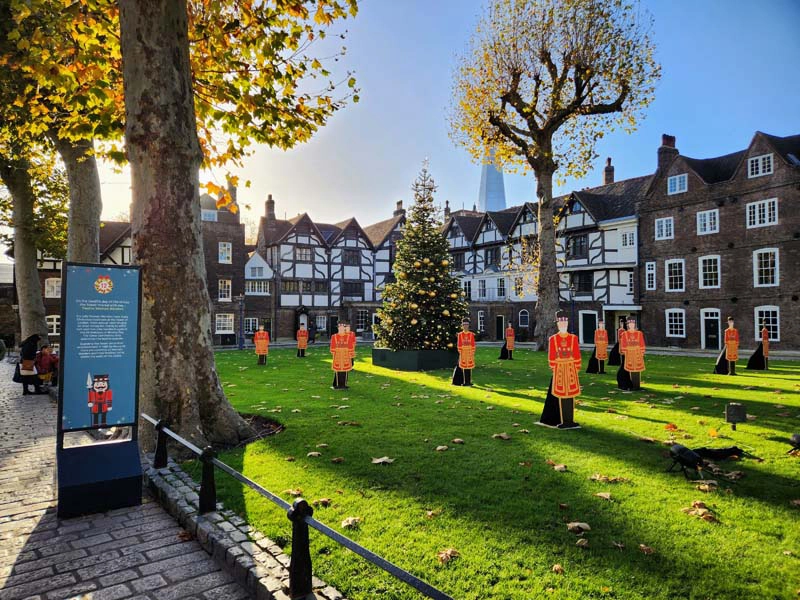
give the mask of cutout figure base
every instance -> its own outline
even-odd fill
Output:
[[[617,341],[614,345],[609,353],[608,358],[607,364],[610,366],[619,366],[622,360],[621,355],[619,351],[619,344]]]
[[[267,363],[267,355],[258,355],[258,365],[266,365]]]
[[[596,353],[597,351],[595,347],[589,360],[587,366],[586,373],[591,374],[605,374],[605,360],[598,360],[596,357]]]
[[[552,394],[552,376],[540,420],[536,424],[548,427],[562,429],[576,429],[581,427],[574,421],[574,398],[566,398],[560,399]]]
[[[504,343],[504,344],[501,349],[501,354],[500,352],[499,360],[513,360],[513,350],[509,351],[507,347],[507,343]]]
[[[454,370],[451,382],[452,385],[461,386],[472,386],[471,376],[472,372],[472,369],[463,369],[457,365]]]
[[[715,374],[732,375],[736,375],[735,369],[736,361],[729,361],[726,357],[726,348],[723,347],[715,364],[714,372]]]
[[[755,351],[748,360],[746,367],[749,370],[768,370],[768,358],[764,356],[763,347],[763,342],[760,341]]]
[[[297,352],[297,357],[300,358],[305,358],[306,354],[305,353],[305,349],[298,349]]]

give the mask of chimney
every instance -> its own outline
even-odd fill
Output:
[[[398,200],[396,204],[396,208],[392,215],[396,217],[401,215],[405,215],[405,210],[403,207],[403,202],[402,200]]]
[[[445,200],[444,214],[444,218],[447,219],[450,217],[450,213],[451,213],[449,204],[449,200]]]
[[[664,171],[679,154],[676,148],[676,137],[667,134],[663,134],[661,146],[659,147],[657,152],[658,160],[657,165],[658,171]]]
[[[267,199],[265,203],[265,212],[266,220],[271,221],[275,221],[276,217],[275,216],[275,203],[272,197],[272,194],[269,194]]]
[[[237,187],[234,185],[229,181],[227,186],[227,190],[232,199],[232,203],[235,204],[237,203]]]
[[[604,171],[603,185],[607,185],[609,184],[614,183],[614,166],[610,163],[612,163],[612,158],[608,156],[606,165]]]

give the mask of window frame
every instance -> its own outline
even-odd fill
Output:
[[[281,294],[300,294],[300,287],[299,280],[293,279],[281,280]]]
[[[780,287],[780,259],[779,248],[762,248],[753,251],[753,287],[757,288],[776,287]],[[775,258],[774,263],[774,283],[769,283],[765,284],[759,283],[759,272],[758,255],[773,253]]]
[[[634,293],[634,274],[631,270],[628,274],[629,278],[628,279],[628,283],[627,288],[628,294],[633,295]]]
[[[235,317],[234,313],[215,313],[215,334],[235,334]],[[230,322],[230,329],[220,329],[220,318],[224,317],[227,322],[229,317]]]
[[[218,279],[218,293],[217,302],[232,302],[232,279]],[[227,296],[223,293],[227,287]]]
[[[773,153],[769,153],[761,155],[748,158],[747,169],[747,177],[750,179],[770,175],[774,173],[774,164]],[[765,162],[769,162],[768,171],[764,169]]]
[[[358,309],[356,316],[356,331],[365,331],[368,321],[370,321],[369,317],[370,313],[368,309]]]
[[[208,222],[218,222],[218,211],[209,209],[201,209],[201,221]]]
[[[698,236],[703,235],[709,235],[719,233],[720,226],[719,219],[719,209],[708,209],[710,210],[698,211],[696,214],[696,232]],[[701,226],[702,217],[713,215],[714,227],[713,229],[708,226],[710,220],[706,218],[705,226],[706,224],[706,231]]]
[[[362,258],[361,252],[359,249],[345,248],[342,252],[341,258],[343,266],[356,266],[360,267]]]
[[[48,336],[60,336],[60,328],[61,314],[52,314],[45,317],[48,334]]]
[[[568,260],[579,260],[588,258],[588,249],[589,245],[588,240],[588,234],[582,234],[570,235],[567,241],[567,250],[566,254]],[[576,242],[580,240],[580,245]]]
[[[506,292],[505,279],[506,278],[502,277],[497,279],[497,298],[506,298]]]
[[[315,315],[315,324],[318,331],[327,331],[327,315]]]
[[[520,328],[530,328],[530,312],[526,309],[521,309],[518,314],[518,324]],[[523,312],[524,314],[524,325],[523,322]]]
[[[672,293],[685,292],[686,284],[686,276],[685,259],[679,258],[681,259],[667,259],[664,264],[665,266],[665,292]],[[682,286],[679,288],[671,289],[669,266],[675,264],[681,264],[681,274]]]
[[[251,334],[258,330],[258,317],[244,317],[244,334]]]
[[[218,264],[232,264],[232,242],[218,242]]]
[[[636,231],[625,231],[621,233],[621,248],[634,248],[636,245]],[[630,239],[630,243],[626,243],[626,239]]]
[[[456,252],[452,254],[453,260],[453,270],[460,271],[464,271],[466,262],[465,259],[465,252]]]
[[[245,281],[245,295],[262,296],[270,296],[270,291],[269,280],[263,279],[249,279]],[[257,289],[262,287],[266,289]]]
[[[685,309],[677,308],[672,308],[668,309],[665,309],[665,337],[670,338],[686,339],[686,313]],[[670,315],[680,315],[680,326],[682,330],[682,334],[675,333],[671,332]]]
[[[294,261],[296,262],[309,263],[313,262],[313,257],[314,255],[313,248],[309,246],[301,246],[299,245],[294,247]]]
[[[341,289],[342,291],[341,295],[344,297],[352,297],[356,296],[363,297],[364,293],[364,281],[343,281]],[[360,290],[356,292],[347,291],[347,286],[355,286]]]
[[[490,247],[484,249],[484,265],[487,266],[493,265],[499,267],[501,263],[500,247]]]
[[[465,293],[465,297],[469,300],[473,299],[472,298],[472,280],[465,280],[464,279],[462,288]]]
[[[250,278],[255,279],[264,279],[264,266],[259,266],[255,267],[251,266],[250,269]]]
[[[573,271],[570,275],[570,286],[574,286],[574,292],[575,296],[582,295],[593,295],[594,287],[594,282],[593,271]],[[588,280],[589,286],[584,285]]]
[[[721,255],[705,255],[698,257],[698,289],[721,289]],[[704,261],[712,259],[716,260],[716,269],[717,285],[704,285],[704,275],[705,274],[703,265]]]
[[[657,263],[654,261],[649,261],[645,263],[645,291],[653,291],[657,290]],[[651,282],[651,275],[652,277],[652,285]]]
[[[480,332],[484,332],[485,330],[485,311],[481,310],[480,309],[477,313],[478,319],[477,331]]]
[[[688,173],[681,173],[681,174],[670,176],[667,180],[667,195],[675,195],[688,192]],[[674,189],[672,188],[674,183]]]
[[[745,207],[746,229],[753,229],[778,225],[779,221],[778,208],[778,198],[774,197],[746,203]],[[759,223],[759,209],[760,205],[764,205],[764,221]],[[770,206],[774,204],[774,220],[769,221]],[[751,212],[753,217],[751,220]]]
[[[666,217],[656,218],[654,224],[654,237],[655,241],[669,240],[674,239],[674,217],[672,216]],[[659,224],[663,223],[665,226],[660,236],[659,234]],[[669,235],[666,234],[666,225],[669,224]]]
[[[773,329],[768,325],[770,342],[780,342],[780,307],[776,305],[762,305],[754,307],[754,325],[755,341],[761,341],[761,323],[763,318],[759,318],[759,311],[764,311],[768,310],[776,313],[775,335],[773,338]]]
[[[44,298],[61,298],[61,278],[59,277],[46,278],[44,284]]]

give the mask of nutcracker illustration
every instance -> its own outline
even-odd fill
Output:
[[[105,427],[107,423],[107,413],[112,410],[112,399],[113,393],[109,386],[109,377],[107,374],[95,375],[87,374],[88,404],[92,417],[92,427]]]
[[[307,347],[308,343],[309,333],[305,326],[305,324],[301,323],[296,335],[297,343],[297,358],[305,358],[306,354],[305,354]]]
[[[539,424],[562,429],[570,429],[580,427],[574,420],[574,410],[575,398],[581,393],[578,376],[581,366],[581,357],[578,336],[568,333],[569,319],[565,312],[558,311],[555,318],[559,332],[549,338],[548,359],[552,374],[542,414],[540,418]]]
[[[457,347],[459,354],[458,364],[454,370],[451,385],[466,386],[472,386],[471,375],[475,365],[475,352],[476,348],[475,335],[469,329],[470,322],[467,318],[462,321],[462,331],[458,334],[457,341]]]
[[[734,326],[734,318],[730,316],[727,318],[728,326],[724,333],[724,346],[719,356],[715,365],[714,373],[719,374],[736,375],[735,369],[738,358],[739,336],[738,331]]]
[[[592,374],[605,374],[605,364],[608,359],[608,333],[605,327],[604,321],[598,321],[598,327],[595,331],[594,335],[595,347],[588,364],[586,372]]]
[[[515,348],[515,333],[513,327],[509,324],[505,330],[504,336],[505,342],[501,350],[499,360],[513,360],[513,352]]]

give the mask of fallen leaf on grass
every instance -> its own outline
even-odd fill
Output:
[[[530,467],[532,466],[532,462],[530,461],[524,461],[517,463],[520,465],[518,466],[526,467]]]
[[[344,458],[342,457],[335,457],[331,459],[331,462],[335,464],[339,464],[344,462]]]
[[[442,509],[436,509],[434,510],[427,510],[426,513],[426,518],[430,519],[434,518],[438,516],[442,513]]]
[[[791,501],[791,505],[798,507],[800,507],[800,499],[795,499]]]
[[[664,430],[671,431],[676,431],[678,430],[678,426],[673,423],[669,423],[664,426]]]
[[[654,554],[655,550],[651,547],[648,546],[644,544],[639,544],[639,548],[641,552],[647,555]]]
[[[649,437],[639,437],[638,440],[643,442],[650,443],[654,443],[657,441],[653,438]]]
[[[567,525],[568,531],[578,534],[582,534],[586,531],[590,531],[592,529],[588,523],[580,522],[568,522]]]
[[[313,505],[318,507],[320,506],[325,507],[329,507],[333,501],[329,498],[321,498],[315,501],[314,500]]]
[[[625,548],[625,544],[621,542],[612,541],[612,545],[621,551]]]
[[[578,540],[577,539],[576,546],[583,548],[588,547],[589,544],[589,540],[585,538],[582,538]]]
[[[559,503],[559,505],[558,505],[560,510],[567,510],[569,507],[569,505],[565,503]]]
[[[708,522],[719,522],[717,518],[704,502],[700,501],[694,501],[691,507],[687,507],[680,510],[689,515],[698,517]]]
[[[557,574],[564,574],[565,571],[561,564],[554,564],[551,571]]]
[[[717,430],[713,428],[708,430],[708,435],[713,438],[719,437],[718,436],[719,434]]]
[[[435,451],[439,452],[443,452],[448,450],[448,446],[446,445],[441,445],[436,447]]]
[[[321,452],[313,451],[308,453],[307,452],[307,457],[321,457],[322,455],[322,453]]]
[[[528,434],[531,432],[527,429],[521,429],[517,431],[519,432],[518,433],[524,434]]]
[[[463,439],[459,438],[454,438],[451,442],[451,443],[456,444],[463,444],[465,443]]]
[[[718,486],[717,482],[713,480],[708,480],[703,483],[696,486],[696,489],[703,492],[708,493],[716,491]]]
[[[316,445],[317,448],[328,448],[328,444],[326,443],[321,443]]]
[[[437,559],[441,564],[445,564],[449,562],[455,558],[459,557],[459,553],[456,549],[452,548],[448,548],[437,553]]]
[[[504,432],[500,433],[494,434],[492,436],[493,439],[498,439],[505,440],[507,441],[511,439],[510,435]]]
[[[595,473],[589,477],[590,480],[605,483],[611,483],[613,484],[627,482],[630,480],[624,477],[616,477],[618,476],[611,477],[597,473]]]
[[[558,472],[566,472],[567,470],[567,466],[563,464],[557,464],[553,466],[553,469]]]
[[[756,415],[746,414],[746,417],[748,421],[753,421],[757,419],[758,418]]]
[[[750,390],[757,389],[754,386],[746,386],[741,389]]]
[[[611,413],[617,413],[617,410],[613,408],[609,408],[604,412]]]
[[[777,413],[776,416],[783,417],[790,417],[791,415],[791,413],[787,412],[780,412],[782,413]]]
[[[285,494],[292,496],[298,497],[302,495],[303,491],[301,488],[291,488],[293,489],[288,489],[283,491],[282,493]]]
[[[390,464],[392,463],[396,460],[388,457],[389,456],[383,456],[385,457],[376,458],[372,458],[372,464]]]
[[[600,498],[604,499],[608,501],[612,501],[611,494],[607,492],[598,492],[600,493],[595,493],[594,495]]]
[[[359,517],[348,517],[343,520],[341,524],[342,528],[349,529],[357,529],[360,525],[362,519]]]
[[[785,550],[784,549],[783,554],[787,556],[791,556],[793,555],[793,551],[791,550]]]
[[[357,427],[361,426],[361,423],[356,421],[339,421],[337,424],[341,426],[352,426]]]
[[[295,457],[291,456],[287,456],[285,459],[286,462],[293,462],[295,461]]]
[[[291,410],[292,413],[300,413],[301,411],[301,409],[296,408]]]

